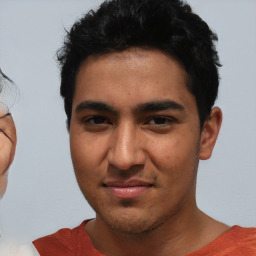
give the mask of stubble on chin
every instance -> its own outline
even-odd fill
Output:
[[[113,230],[123,234],[132,235],[136,235],[148,233],[158,228],[168,220],[171,216],[159,216],[154,219],[147,218],[146,216],[140,216],[137,214],[120,214],[119,216],[115,216],[112,214],[108,216],[102,216],[102,214],[97,213],[98,216],[101,217],[104,222]],[[121,200],[121,205],[129,211],[129,207],[132,205],[132,200]]]

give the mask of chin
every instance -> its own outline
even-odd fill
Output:
[[[167,217],[161,217],[157,216],[155,217],[151,215],[150,217],[145,215],[133,213],[129,214],[127,212],[124,214],[120,213],[115,215],[107,216],[103,216],[99,214],[105,223],[109,226],[114,230],[121,233],[125,234],[129,234],[133,235],[147,233],[158,228],[160,226],[169,218]]]

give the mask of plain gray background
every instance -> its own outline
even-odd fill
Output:
[[[55,52],[61,46],[64,35],[64,28],[69,29],[76,19],[91,8],[95,8],[101,1],[71,0],[0,0],[0,66],[16,83],[20,91],[20,99],[12,109],[18,132],[18,144],[15,161],[10,170],[8,191],[0,204],[0,228],[6,236],[17,237],[22,243],[53,232],[60,228],[77,226],[83,219],[95,216],[81,194],[75,180],[69,153],[68,135],[65,125],[65,117],[61,99],[59,95],[59,73],[55,60]],[[189,2],[195,10],[219,36],[217,47],[223,66],[220,70],[221,80],[219,98],[216,104],[222,108],[224,115],[223,125],[212,159],[200,163],[197,194],[199,207],[210,215],[230,225],[256,226],[256,148],[256,0],[190,0]]]

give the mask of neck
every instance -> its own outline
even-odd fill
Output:
[[[107,256],[140,256],[147,255],[168,256],[172,255],[179,256],[184,256],[201,248],[211,242],[229,228],[225,225],[214,220],[195,207],[189,214],[178,214],[169,219],[155,230],[139,234],[127,234],[114,230],[105,223],[100,216],[96,216],[96,219],[86,225],[86,230],[92,242],[93,246]]]

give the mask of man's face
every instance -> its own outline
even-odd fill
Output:
[[[76,87],[74,95],[70,131],[71,154],[78,183],[82,192],[95,211],[98,218],[113,228],[126,233],[138,233],[147,231],[157,227],[173,216],[191,211],[195,205],[195,183],[200,151],[200,128],[196,102],[194,97],[188,90],[186,86],[187,75],[183,68],[172,58],[156,50],[131,49],[123,52],[89,57],[81,66],[77,76]]]

